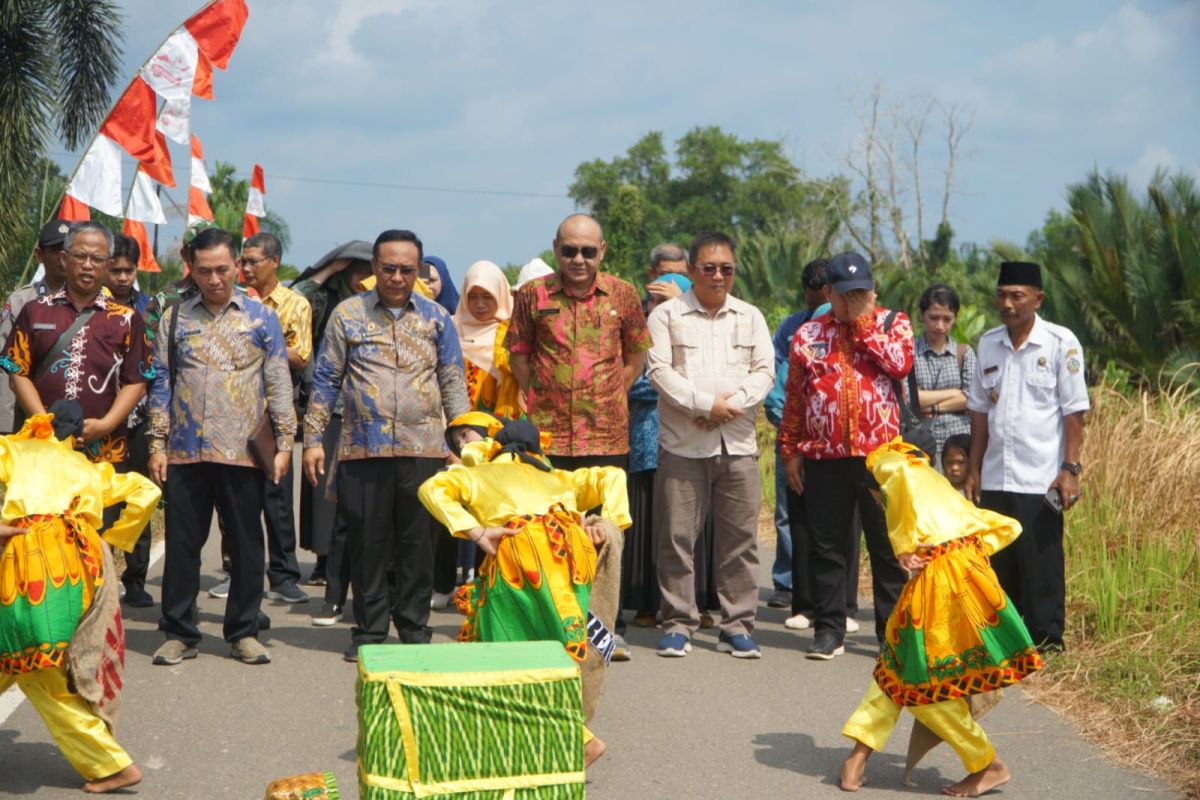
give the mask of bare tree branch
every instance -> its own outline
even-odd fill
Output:
[[[900,115],[900,123],[908,134],[911,147],[911,159],[907,164],[913,183],[913,192],[915,196],[918,250],[919,258],[923,261],[927,258],[923,218],[923,197],[921,187],[920,160],[920,149],[928,119],[935,105],[935,100],[931,97],[926,97],[923,107],[917,113]]]
[[[954,186],[954,177],[962,139],[972,127],[975,119],[975,111],[973,107],[955,103],[956,104],[939,104],[946,123],[946,141],[948,153],[947,163],[944,172],[945,179],[943,193],[941,223],[948,224],[948,209]]]

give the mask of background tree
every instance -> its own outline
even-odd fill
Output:
[[[37,187],[40,175],[43,187],[49,179],[43,158],[52,134],[73,150],[79,149],[104,118],[109,106],[109,93],[117,77],[121,57],[122,21],[115,3],[108,0],[6,0],[0,7],[0,263],[6,271],[4,283],[12,283],[12,271],[20,272],[31,251],[36,232],[49,213],[33,221],[29,198],[43,195]]]
[[[249,191],[249,179],[239,179],[235,177],[236,167],[230,162],[216,161],[212,173],[209,177],[212,191],[208,199],[217,225],[232,234],[240,247],[244,216]],[[260,219],[261,229],[278,237],[286,254],[291,243],[288,225],[280,216],[267,207],[265,216]]]

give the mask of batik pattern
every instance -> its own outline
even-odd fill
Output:
[[[598,273],[592,289],[584,297],[572,298],[564,292],[558,274],[533,281],[517,292],[506,340],[509,352],[529,356],[530,382],[526,395],[527,413],[534,425],[553,436],[547,454],[568,456],[621,454],[629,451],[629,422],[624,377],[624,356],[650,349],[651,343],[639,297],[632,285],[607,273]]]

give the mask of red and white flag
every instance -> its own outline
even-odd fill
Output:
[[[231,56],[237,44],[249,13],[245,0],[216,0],[187,20],[184,25],[194,38],[202,52],[211,60],[212,64],[223,70],[227,68]]]
[[[160,272],[161,268],[156,261],[145,224],[140,221],[126,218],[123,225],[123,233],[138,242],[140,255],[136,269],[149,272]]]
[[[121,216],[123,208],[121,194],[121,148],[105,134],[96,136],[66,189],[67,196],[111,216]],[[74,207],[68,212],[78,214],[78,208]]]
[[[266,216],[264,199],[265,191],[264,174],[261,165],[255,164],[253,170],[244,217],[243,234],[243,239],[248,238],[260,232],[259,218]]]
[[[135,177],[133,189],[130,196],[125,217],[139,222],[155,224],[166,224],[166,218],[159,198],[156,194],[153,181],[142,171],[138,171]]]
[[[159,113],[156,128],[168,138],[180,144],[188,144],[190,104],[201,56],[196,42],[188,31],[181,27],[166,41],[141,70],[140,75],[164,101],[163,106]]]
[[[156,129],[157,101],[154,89],[139,76],[134,79],[101,127],[100,133],[118,144],[137,161],[151,178],[167,186],[175,185],[170,157],[163,134]]]
[[[196,135],[192,133],[191,140],[191,168],[188,207],[188,222],[189,226],[200,220],[214,221],[214,215],[207,200],[207,195],[212,192],[203,158],[203,151],[200,141]]]

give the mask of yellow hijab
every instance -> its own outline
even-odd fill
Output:
[[[494,353],[499,326],[511,317],[513,305],[512,294],[506,277],[503,272],[495,263],[484,260],[475,262],[468,268],[456,312],[453,317],[460,339],[464,357],[478,368],[499,379],[499,372],[495,365]],[[468,308],[467,297],[473,287],[478,287],[489,293],[497,302],[497,311],[494,319],[487,322],[478,321]]]

